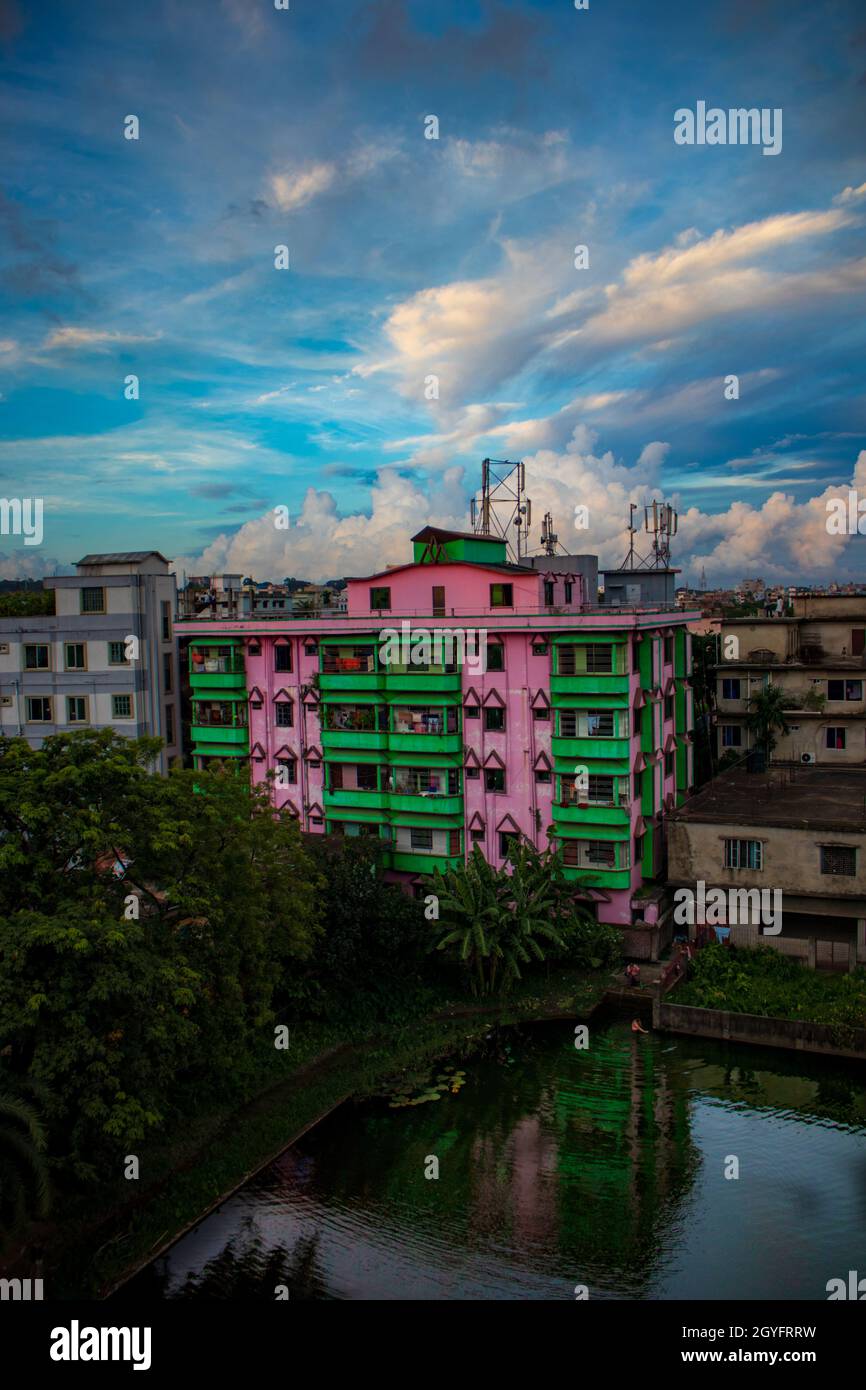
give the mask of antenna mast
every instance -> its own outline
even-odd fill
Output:
[[[494,460],[487,458],[482,461],[482,486],[480,499],[474,496],[469,507],[474,534],[489,536],[498,536],[505,540],[510,558],[519,564],[528,547],[528,537],[531,524],[531,501],[525,497],[525,467],[523,461]]]

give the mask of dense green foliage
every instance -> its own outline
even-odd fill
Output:
[[[771,948],[735,949],[712,943],[697,953],[689,980],[677,988],[676,1003],[749,1014],[866,1028],[866,969],[861,968],[846,974],[827,974],[808,968]]]
[[[50,615],[55,614],[55,596],[53,590],[15,590],[0,593],[0,617],[22,617]]]
[[[19,739],[0,743],[0,1092],[26,1079],[45,1089],[43,1114],[55,1163],[88,1179],[177,1113],[184,1088],[239,1087],[251,1049],[273,1035],[273,995],[285,971],[311,955],[318,930],[317,880],[293,823],[274,817],[268,798],[231,774],[173,771],[168,778],[151,777],[146,770],[154,742],[127,740],[108,731],[51,737],[38,752]],[[124,875],[113,872],[120,860],[127,861]]]
[[[540,852],[525,840],[513,844],[508,865],[495,869],[486,860],[476,844],[468,862],[443,874],[437,869],[431,881],[431,891],[438,900],[439,921],[434,944],[449,959],[460,964],[473,993],[481,995],[508,990],[528,963],[567,958],[577,965],[595,968],[614,962],[619,952],[619,934],[611,927],[599,923],[575,903],[574,886],[566,880],[559,854],[550,848]]]

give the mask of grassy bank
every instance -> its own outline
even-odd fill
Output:
[[[244,1100],[203,1104],[139,1154],[141,1177],[135,1182],[120,1179],[55,1210],[55,1224],[32,1233],[29,1245],[43,1248],[47,1297],[100,1297],[161,1249],[342,1100],[376,1091],[390,1080],[449,1054],[470,1052],[490,1026],[562,1016],[585,1016],[598,1004],[611,981],[610,976],[560,969],[522,983],[503,1001],[486,1001],[425,991],[426,1008],[413,1019],[374,1026],[309,1024],[291,1029],[289,1051],[264,1050]]]
[[[770,948],[732,950],[713,943],[697,953],[689,979],[678,986],[674,1002],[680,1004],[776,1018],[860,1028],[866,1026],[866,968],[843,974],[828,974],[808,968]]]

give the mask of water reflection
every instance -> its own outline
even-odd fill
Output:
[[[383,1098],[344,1106],[127,1286],[121,1297],[274,1298],[276,1285],[287,1285],[292,1299],[574,1298],[574,1285],[587,1284],[592,1298],[824,1299],[827,1280],[866,1265],[866,1097],[854,1067],[787,1054],[660,1035],[633,1035],[627,1024],[617,1023],[592,1034],[589,1050],[577,1052],[569,1025],[540,1025],[520,1031],[507,1055],[498,1041],[464,1066],[468,1080],[461,1094],[414,1107],[391,1110]],[[439,1159],[439,1180],[425,1179],[425,1163],[432,1154]],[[725,1178],[732,1157],[739,1159],[739,1179]]]

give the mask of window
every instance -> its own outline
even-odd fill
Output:
[[[172,623],[171,604],[167,601],[161,601],[161,619],[162,641],[170,641],[172,636],[171,621]]]
[[[856,872],[856,848],[843,846],[820,846],[821,875],[848,876],[854,876]]]
[[[544,599],[544,606],[553,606],[555,599],[555,587],[553,581],[543,581]]]
[[[538,706],[533,708],[533,719],[537,721],[550,721],[550,711],[548,707],[544,706]]]
[[[105,613],[105,591],[103,587],[83,587],[80,592],[80,613]]]
[[[275,645],[274,650],[274,670],[278,672],[288,672],[292,671],[291,650],[290,644],[281,642]]]
[[[504,658],[504,644],[497,642],[492,642],[487,645],[486,654],[486,669],[489,671],[504,671],[505,667]]]
[[[594,673],[608,674],[614,672],[615,667],[613,646],[609,644],[590,643],[583,646],[563,645],[558,648],[557,668],[558,674],[567,676]]]
[[[673,719],[674,711],[674,701],[673,696],[667,696],[664,700],[664,720],[669,721]]]
[[[86,669],[86,648],[84,643],[65,643],[64,648],[65,669],[70,670],[82,670]]]
[[[72,723],[87,722],[87,702],[85,697],[67,697],[67,722]]]
[[[476,705],[477,706],[465,706],[465,718],[480,718],[480,707]]]
[[[25,697],[26,722],[52,722],[52,716],[51,699],[47,697]]]
[[[742,746],[742,727],[738,725],[721,725],[721,739],[722,747],[727,748],[733,748]]]
[[[297,758],[289,757],[291,758],[276,758],[277,774],[277,786],[295,785],[297,782]]]
[[[585,647],[586,657],[586,671],[594,673],[611,673],[614,669],[613,647],[609,645],[590,644]]]
[[[499,837],[499,854],[501,858],[507,858],[511,850],[519,846],[520,836],[519,832],[500,832]]]
[[[50,665],[50,649],[48,645],[40,644],[31,644],[24,647],[25,657],[24,664],[25,670],[48,670]]]
[[[613,775],[589,774],[588,779],[588,798],[591,803],[598,804],[607,804],[615,802],[615,784]]]
[[[133,697],[129,694],[116,694],[112,696],[112,719],[125,719],[133,717]]]
[[[739,678],[724,678],[722,681],[722,698],[728,700],[739,700],[741,697],[741,682]]]
[[[587,737],[615,737],[614,713],[610,711],[590,711],[585,714],[586,732]]]
[[[505,773],[504,769],[495,767],[485,769],[485,790],[488,792],[505,792]]]
[[[664,762],[665,776],[669,777],[673,775],[675,766],[675,754],[671,751],[666,754]]]
[[[478,828],[472,828],[470,831],[470,839],[474,842],[483,842],[485,838],[485,830]]]
[[[540,768],[535,771],[535,779],[536,783],[551,783],[551,773],[549,769]]]
[[[490,605],[492,608],[503,607],[513,607],[513,585],[510,583],[495,583],[490,585]]]
[[[584,842],[576,842],[583,845],[583,851],[582,862],[604,868],[616,868],[616,846],[614,842],[606,841],[591,840]]]
[[[826,731],[826,745],[827,749],[838,750],[844,750],[846,746],[846,729],[841,726],[829,726]]]
[[[175,740],[174,711],[174,706],[170,704],[165,706],[165,736],[166,744],[170,746],[174,744]]]
[[[545,643],[535,643],[532,647],[532,654],[535,656],[548,656],[548,645]]]
[[[571,603],[573,594],[573,581],[564,581],[564,598],[566,603]]]
[[[372,587],[370,590],[370,607],[372,611],[390,611],[391,605],[391,592],[390,587]]]
[[[109,665],[128,665],[125,654],[125,643],[122,641],[110,641],[108,644],[108,659]]]
[[[563,710],[559,712],[559,733],[561,737],[572,738],[577,737],[577,725],[578,715],[576,710]]]
[[[643,774],[642,772],[636,772],[633,776],[633,796],[635,800],[639,800],[642,794]]]
[[[291,701],[278,701],[275,705],[275,722],[278,727],[293,727],[293,706]]]
[[[847,680],[837,679],[828,681],[828,699],[832,701],[857,701],[862,700],[863,696],[862,692],[863,688],[862,680]]]
[[[674,657],[674,639],[672,635],[667,635],[664,639],[664,660],[666,664],[672,664]]]
[[[449,856],[456,856],[462,854],[461,839],[461,832],[457,829],[448,831],[448,852]]]
[[[470,766],[465,769],[465,774],[467,778],[474,779],[480,778],[480,770],[478,767]]]
[[[645,835],[636,835],[634,838],[634,860],[635,864],[640,864],[642,861]]]
[[[444,586],[432,586],[432,608],[434,616],[444,616],[446,611],[445,590]]]
[[[738,839],[724,839],[724,868],[763,870],[762,846],[762,842],[758,840]]]
[[[410,830],[410,845],[412,850],[432,851],[433,847],[433,833],[432,829],[412,827]]]
[[[485,708],[484,713],[484,726],[486,731],[504,731],[506,726],[504,708],[492,705]]]
[[[377,791],[378,787],[377,774],[377,769],[375,765],[365,764],[359,764],[356,769],[356,782],[359,790]]]
[[[317,649],[315,645],[309,643],[304,646],[304,654],[309,657],[313,657],[317,654]]]

